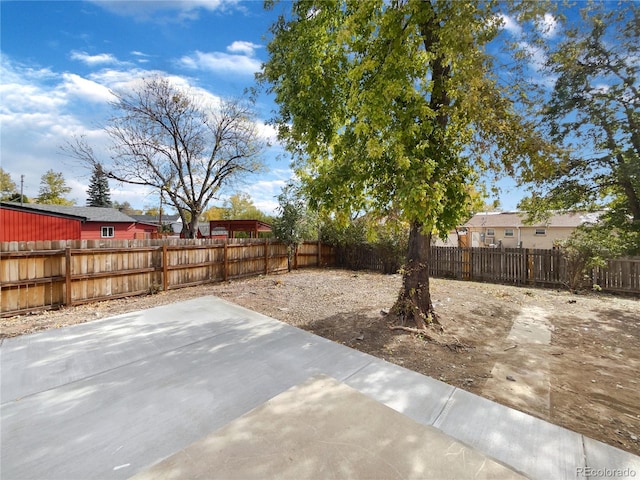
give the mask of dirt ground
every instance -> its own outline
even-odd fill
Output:
[[[216,295],[290,324],[541,418],[638,455],[640,449],[640,299],[600,294],[576,295],[561,291],[433,279],[431,287],[432,297],[445,331],[431,333],[435,342],[418,335],[388,329],[392,317],[383,313],[391,307],[401,285],[401,276],[329,269],[309,270],[169,291],[143,297],[135,297],[10,318],[0,319],[0,338],[64,326],[206,295]]]

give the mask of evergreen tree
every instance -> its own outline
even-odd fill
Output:
[[[97,207],[113,207],[110,195],[110,191],[107,177],[100,164],[95,165],[87,193],[88,195],[86,206]]]

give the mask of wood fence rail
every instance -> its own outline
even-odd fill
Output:
[[[35,311],[142,294],[244,277],[279,273],[287,270],[287,246],[281,243],[262,239],[240,240],[168,240],[33,242],[13,242],[0,244],[0,316],[10,316]],[[297,268],[325,265],[333,261],[333,249],[310,241],[299,247],[294,263]]]

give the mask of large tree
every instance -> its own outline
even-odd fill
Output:
[[[508,167],[523,160],[522,152],[539,153],[543,145],[530,141],[528,126],[518,118],[494,76],[486,45],[497,33],[501,22],[492,2],[421,0],[356,0],[350,1],[300,0],[292,3],[290,14],[282,15],[272,28],[273,37],[268,46],[270,57],[258,79],[274,94],[279,107],[276,120],[280,137],[294,156],[297,173],[313,206],[348,218],[353,212],[372,212],[381,216],[396,211],[411,227],[402,289],[394,309],[404,321],[422,329],[436,318],[429,292],[429,260],[432,233],[445,233],[466,217],[470,207],[469,185],[476,183],[480,171],[493,161],[492,152]],[[473,154],[472,144],[485,149],[486,157]]]
[[[566,19],[564,36],[560,41],[548,40],[543,46],[547,47],[547,60],[543,71],[555,80],[547,102],[538,102],[544,107],[537,111],[552,141],[565,146],[567,154],[550,163],[546,161],[534,166],[532,187],[533,195],[521,205],[535,214],[558,209],[607,209],[603,219],[607,228],[614,229],[627,238],[629,250],[640,251],[640,64],[640,8],[636,2],[625,2],[614,7],[610,2],[600,3],[589,2],[581,9],[579,18],[573,16]]]
[[[55,172],[51,169],[42,175],[38,197],[36,199],[36,203],[42,204],[61,205],[68,206],[73,205],[75,201],[67,199],[65,196],[71,192],[71,188],[67,186],[66,182],[62,173],[60,172]]]
[[[178,212],[183,222],[183,235],[193,239],[197,231],[197,223],[208,203],[219,195],[221,188],[242,174],[258,170],[261,166],[262,145],[250,106],[246,102],[211,99],[179,87],[166,78],[156,77],[143,81],[129,91],[114,92],[116,99],[112,105],[115,111],[106,130],[112,141],[113,158],[102,166],[108,178],[127,183],[155,188]],[[95,157],[91,148],[81,137],[63,147],[66,152],[93,167],[101,162]]]
[[[94,207],[107,207],[109,208],[113,206],[110,196],[110,191],[108,179],[101,165],[97,164],[94,169],[87,192],[88,196],[87,201],[87,206]]]

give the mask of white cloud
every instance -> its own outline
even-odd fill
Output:
[[[522,33],[522,28],[515,19],[507,15],[501,14],[499,16],[503,23],[503,28],[514,36],[519,37]]]
[[[263,122],[257,122],[257,126],[258,136],[264,140],[274,144],[278,142],[277,135],[277,129],[272,126],[267,124]]]
[[[93,3],[109,11],[118,15],[135,17],[136,20],[145,21],[152,20],[163,23],[172,23],[199,19],[199,10],[215,11],[232,8],[238,5],[239,0],[149,0],[127,1],[99,0],[89,0]]]
[[[93,66],[109,64],[118,64],[119,62],[116,57],[111,54],[105,53],[95,55],[91,55],[85,52],[79,51],[72,51],[70,55],[71,59],[80,61],[84,63],[89,66]]]
[[[62,77],[65,83],[60,87],[71,96],[78,97],[92,102],[105,103],[114,100],[114,97],[108,88],[91,80],[84,79],[78,75],[69,73],[64,73]]]
[[[214,72],[251,75],[261,70],[261,61],[245,55],[232,55],[221,52],[212,52],[208,53],[197,51],[191,55],[183,56],[180,60],[181,65],[187,68],[197,70],[206,70]]]
[[[558,32],[559,28],[559,24],[556,18],[552,14],[546,13],[541,17],[537,19],[536,23],[537,27],[542,35],[546,38],[551,38],[555,37]]]
[[[537,47],[527,42],[522,41],[518,43],[519,48],[521,48],[526,54],[529,60],[530,65],[536,72],[540,72],[544,69],[547,59],[546,55],[541,47]]]
[[[261,48],[261,45],[255,44],[251,42],[245,41],[235,41],[227,47],[227,51],[234,53],[242,53],[249,56],[254,56],[256,49]]]

